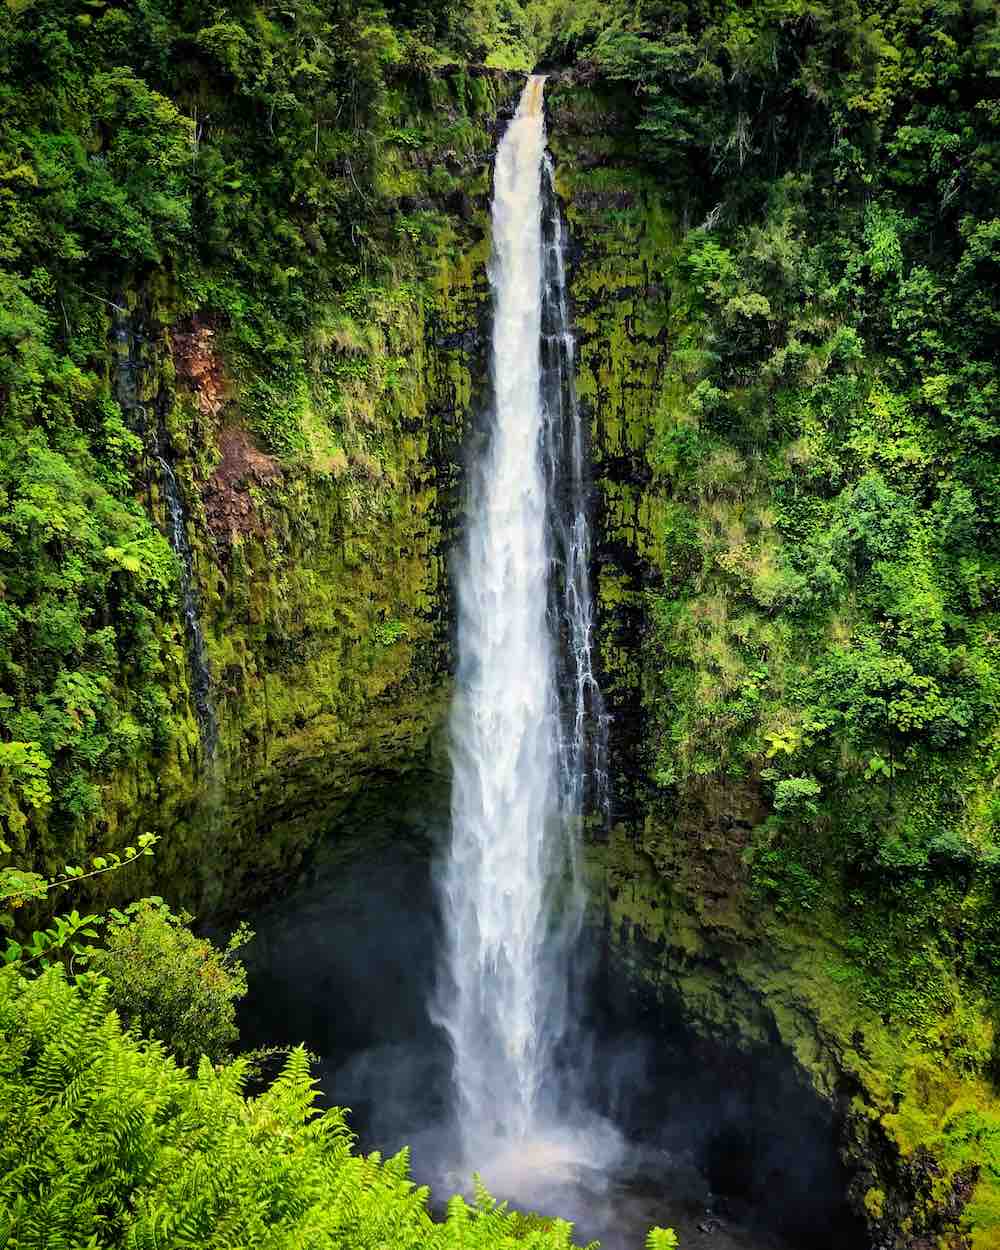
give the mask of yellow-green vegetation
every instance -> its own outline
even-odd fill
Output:
[[[124,911],[114,909],[107,919],[102,942],[89,950],[88,969],[108,982],[110,1000],[126,1027],[165,1044],[179,1062],[196,1065],[203,1054],[216,1063],[227,1058],[238,1037],[234,1003],[247,992],[246,975],[234,953],[253,936],[245,927],[236,932],[223,952],[204,939],[196,937],[187,926],[192,916],[175,916],[161,899],[153,898],[129,905]]]
[[[497,1250],[571,1250],[571,1226],[561,1221],[539,1221],[496,1206],[483,1191],[473,1207],[457,1196],[449,1201],[446,1218],[435,1221],[428,1211],[428,1191],[409,1180],[406,1151],[389,1160],[356,1154],[341,1110],[316,1111],[316,1090],[304,1051],[296,1050],[265,1092],[247,1098],[248,1065],[244,1059],[216,1068],[204,1057],[195,1073],[179,1067],[158,1045],[124,1034],[99,977],[70,985],[59,967],[31,980],[10,969],[0,971],[0,1237],[15,1250],[36,1250],[59,1243],[103,1248],[160,1246],[212,1250],[240,1245],[302,1250],[313,1247]]]
[[[992,87],[999,28],[994,4],[773,5],[564,6],[556,39],[578,66],[552,93],[557,129],[576,122],[559,167],[583,241],[572,293],[585,310],[593,286],[615,286],[623,246],[633,266],[625,300],[638,294],[665,330],[652,358],[640,334],[624,342],[619,365],[585,376],[606,525],[601,581],[603,652],[623,744],[620,799],[637,817],[608,854],[612,911],[624,953],[636,925],[635,973],[658,981],[707,1027],[761,1041],[777,1033],[832,1099],[856,1082],[853,1160],[871,1169],[855,1197],[884,1239],[988,1247],[1000,1244],[995,1040],[997,852],[997,458],[996,167],[1000,146]],[[628,189],[639,182],[669,228],[653,251],[650,292],[622,201],[588,199],[589,186]],[[608,426],[599,406],[624,390],[625,413]],[[602,320],[608,341],[617,338],[617,305],[609,301]],[[587,212],[600,203],[603,229],[587,230]]]
[[[122,845],[147,825],[165,831],[159,870],[188,899],[229,897],[287,871],[337,804],[378,771],[412,766],[441,717],[449,656],[444,560],[457,505],[454,485],[466,421],[486,369],[476,340],[484,304],[489,128],[517,82],[485,67],[491,56],[526,61],[533,25],[518,8],[293,3],[278,11],[250,3],[207,10],[163,0],[132,6],[37,0],[0,9],[2,114],[0,195],[4,426],[0,449],[5,500],[0,637],[0,821],[13,850],[46,868],[100,845]],[[177,550],[171,549],[162,459],[179,482],[218,741],[209,760],[196,704]]]

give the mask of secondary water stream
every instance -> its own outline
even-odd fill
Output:
[[[187,636],[192,698],[201,733],[205,760],[211,761],[218,742],[218,720],[216,712],[206,646],[201,626],[192,550],[188,539],[185,509],[178,481],[173,468],[166,456],[160,453],[157,439],[156,458],[161,476],[161,483],[169,521],[169,539],[180,564],[180,580],[181,602]]]
[[[187,640],[192,699],[201,735],[205,761],[210,764],[218,743],[219,728],[212,687],[212,679],[201,621],[192,548],[187,533],[187,516],[182,492],[165,446],[166,434],[155,415],[151,423],[147,405],[140,398],[139,375],[148,365],[140,348],[148,340],[136,325],[137,316],[114,304],[113,335],[116,362],[114,384],[118,403],[129,424],[151,442],[150,451],[159,472],[160,484],[169,524],[167,537],[179,562],[179,590]]]

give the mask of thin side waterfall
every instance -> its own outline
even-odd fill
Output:
[[[199,608],[194,576],[193,555],[187,534],[185,510],[176,474],[168,459],[157,450],[156,455],[170,525],[169,540],[180,562],[181,603],[188,640],[188,650],[193,703],[200,728],[205,759],[211,762],[218,743],[218,722],[212,692],[212,685],[206,647],[200,621]]]
[[[471,473],[466,534],[458,571],[458,672],[451,721],[453,774],[451,847],[442,877],[446,948],[438,1014],[451,1039],[465,1158],[478,1166],[487,1155],[550,1132],[555,1094],[553,1055],[567,1031],[568,952],[583,914],[576,841],[590,775],[596,777],[596,797],[606,792],[601,742],[605,717],[594,673],[584,439],[573,387],[574,348],[569,326],[562,233],[546,152],[541,75],[528,80],[515,116],[498,147],[495,163],[490,276],[494,306],[492,360],[494,400],[487,446]]]
[[[161,486],[169,520],[168,539],[180,563],[180,594],[187,638],[192,698],[201,736],[205,762],[212,763],[218,743],[219,730],[206,647],[201,626],[192,552],[187,533],[184,501],[174,469],[162,449],[165,435],[155,420],[151,430],[152,453],[160,473]],[[149,420],[146,404],[141,402],[138,375],[145,366],[139,345],[148,340],[135,328],[132,316],[119,306],[113,305],[115,312],[113,323],[113,338],[117,350],[114,383],[119,406],[133,428],[146,436]]]
[[[594,669],[594,603],[590,571],[589,475],[585,433],[576,391],[576,346],[569,313],[565,232],[554,185],[554,166],[547,152],[543,157],[543,205],[542,388],[545,419],[543,433],[550,513],[549,522],[557,570],[550,589],[550,612],[561,637],[559,683],[564,702],[560,752],[561,804],[567,820],[579,820],[587,802],[607,822],[610,804],[607,748],[609,719]]]

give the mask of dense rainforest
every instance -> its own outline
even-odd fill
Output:
[[[611,716],[611,820],[590,822],[588,860],[595,908],[621,974],[670,999],[701,1034],[785,1048],[835,1116],[853,1204],[877,1245],[909,1250],[984,1250],[1000,1246],[1000,490],[1000,8],[994,0],[396,0],[232,0],[6,0],[0,11],[0,934],[0,1247],[570,1246],[569,1225],[456,1198],[435,1218],[400,1158],[357,1154],[342,1111],[314,1112],[315,1084],[300,1048],[268,1084],[266,1055],[240,1053],[234,1005],[246,992],[240,927],[226,949],[189,926],[243,915],[284,889],[355,799],[435,761],[453,670],[448,555],[461,521],[464,459],[486,396],[490,169],[496,138],[530,68],[546,68],[549,141],[572,246],[570,294],[579,347],[577,387],[592,446],[600,675]]]

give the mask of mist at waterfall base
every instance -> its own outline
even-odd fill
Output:
[[[585,805],[599,811],[606,794],[605,716],[594,673],[584,437],[573,385],[575,348],[569,320],[562,226],[545,144],[541,79],[532,79],[496,153],[493,206],[493,405],[471,464],[464,543],[456,561],[458,664],[450,728],[450,768],[367,791],[345,812],[298,890],[253,923],[259,934],[248,960],[252,986],[241,1029],[250,1044],[304,1041],[319,1057],[324,1098],[349,1107],[363,1150],[411,1147],[413,1172],[442,1202],[452,1191],[470,1192],[476,1171],[492,1193],[518,1207],[574,1221],[579,1242],[598,1236],[607,1250],[639,1250],[651,1224],[674,1226],[688,1247],[706,1236],[718,1250],[833,1246],[842,1229],[842,1188],[829,1119],[796,1083],[790,1058],[757,1055],[753,1060],[694,1040],[671,1012],[643,995],[613,963],[600,926],[586,920],[578,835]]]
[[[551,1166],[551,1157],[526,1153],[517,1172],[481,1170],[495,1193],[517,1207],[573,1220],[579,1245],[598,1237],[606,1250],[641,1250],[650,1225],[674,1226],[686,1250],[854,1250],[866,1244],[843,1207],[847,1181],[838,1159],[830,1110],[798,1077],[792,1055],[776,1046],[749,1053],[696,1038],[684,1025],[679,1006],[658,1000],[617,963],[599,915],[582,927],[569,963],[579,1027],[553,1056],[555,1083],[568,1089],[581,1114],[573,1126],[586,1135],[590,1115],[616,1127],[619,1152],[603,1166]],[[409,1145],[415,1179],[430,1186],[437,1203],[467,1184],[453,1086],[449,1036],[431,1019],[428,1004],[435,992],[443,940],[434,869],[448,848],[449,775],[443,770],[373,784],[331,822],[330,833],[296,887],[250,919],[257,936],[246,952],[250,990],[241,1010],[240,1037],[246,1047],[303,1043],[316,1055],[321,1105],[347,1106],[361,1149],[389,1154]]]

